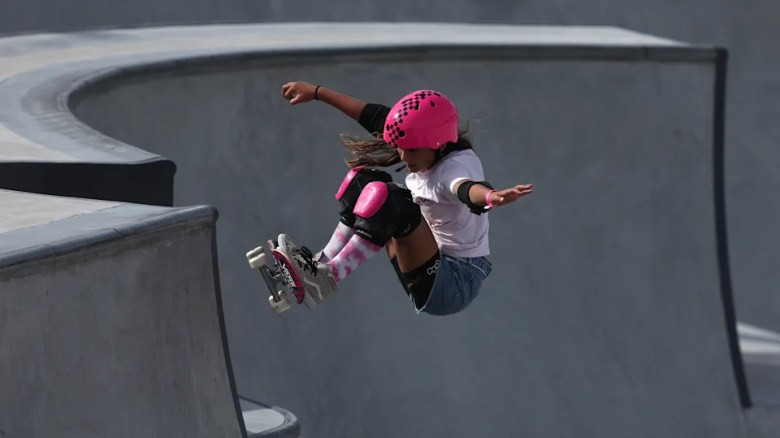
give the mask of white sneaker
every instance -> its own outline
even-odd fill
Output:
[[[309,249],[305,247],[298,247],[287,234],[280,234],[278,238],[278,245],[272,252],[283,267],[282,271],[295,296],[298,303],[304,303],[310,308],[314,307],[338,289],[329,265],[317,262]]]

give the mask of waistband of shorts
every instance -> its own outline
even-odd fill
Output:
[[[487,277],[492,271],[492,265],[486,256],[474,257],[461,257],[453,256],[442,253],[441,257],[446,257],[453,260],[457,261],[459,263],[466,264],[470,265],[479,270]]]

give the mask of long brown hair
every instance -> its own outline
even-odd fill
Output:
[[[352,168],[363,165],[371,167],[386,167],[398,164],[401,160],[397,149],[391,146],[384,141],[379,133],[372,137],[362,139],[342,134],[341,140],[345,147],[350,150],[354,158],[345,160],[348,167]],[[469,128],[467,123],[466,129],[459,130],[457,142],[448,142],[443,148],[437,150],[433,165],[434,166],[443,158],[450,153],[468,149],[473,149],[473,144],[466,136]]]

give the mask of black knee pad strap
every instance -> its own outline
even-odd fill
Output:
[[[393,237],[402,237],[408,235],[420,224],[422,217],[419,205],[413,203],[411,191],[394,183],[387,184],[388,194],[384,203],[375,214],[368,218],[356,216],[354,226],[357,234],[365,238],[376,245],[383,246]]]

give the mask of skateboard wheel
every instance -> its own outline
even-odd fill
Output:
[[[264,250],[262,246],[259,246],[246,253],[246,258],[249,259],[253,258],[259,255],[260,254],[264,253]]]
[[[250,267],[254,269],[258,269],[266,265],[268,260],[267,254],[263,252],[250,257],[251,252],[247,254]]]
[[[285,291],[278,291],[277,294],[280,298],[277,302],[273,295],[269,296],[269,303],[276,314],[282,313],[290,309],[291,305],[288,299]]]

